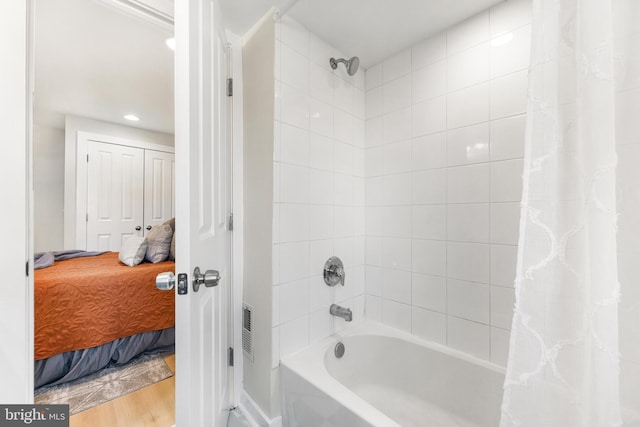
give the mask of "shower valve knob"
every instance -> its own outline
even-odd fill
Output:
[[[326,261],[324,268],[323,276],[326,284],[331,287],[335,286],[339,284],[344,286],[346,276],[343,263],[338,257],[333,256]]]

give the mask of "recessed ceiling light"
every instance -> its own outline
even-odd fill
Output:
[[[132,114],[128,114],[123,117],[126,119],[132,121],[138,121],[141,119],[137,116]]]
[[[509,33],[504,33],[499,35],[491,40],[491,45],[494,46],[501,46],[506,44],[510,42],[513,38],[513,33],[511,32],[507,32]]]
[[[165,39],[165,42],[168,48],[175,51],[175,38],[173,37]]]

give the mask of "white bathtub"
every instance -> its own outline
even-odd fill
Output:
[[[353,427],[474,426],[498,426],[504,373],[502,368],[440,345],[421,340],[409,334],[375,323],[363,322],[334,335],[282,361],[281,368],[283,425],[291,427]],[[344,356],[338,359],[334,354],[334,347],[340,340],[345,346]]]

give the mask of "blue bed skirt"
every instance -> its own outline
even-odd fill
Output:
[[[175,327],[139,334],[119,339],[103,345],[91,348],[63,353],[41,360],[35,361],[34,377],[34,384],[36,389],[42,386],[60,384],[91,374],[108,366],[123,365],[142,353],[154,351],[171,350],[175,342]]]

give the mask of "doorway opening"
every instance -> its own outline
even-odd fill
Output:
[[[124,243],[133,235],[143,239],[174,216],[174,81],[173,52],[165,42],[173,36],[173,23],[158,13],[151,17],[115,7],[119,2],[79,0],[34,0],[34,122],[33,126],[34,200],[34,252],[56,254],[67,250],[108,251],[122,255]],[[109,401],[78,413],[77,424],[92,424],[86,420],[94,417],[105,418],[129,414],[137,420],[156,419],[167,425],[175,423],[174,392],[175,376],[173,295],[153,296],[150,289],[147,304],[141,295],[121,293],[111,302],[100,293],[100,280],[84,278],[73,289],[92,281],[94,290],[73,297],[78,308],[68,310],[76,313],[86,310],[92,333],[78,332],[75,343],[44,351],[39,339],[38,308],[55,300],[57,307],[67,306],[54,293],[44,294],[38,290],[41,269],[35,271],[35,386],[67,386],[101,368],[114,369],[108,377],[93,379],[96,384],[108,380],[112,391],[123,396],[114,400],[112,394],[100,397]],[[152,287],[156,272],[142,272],[118,262],[115,254],[109,261],[123,269],[129,269]],[[157,353],[156,364],[120,375],[121,365],[139,367],[149,351]],[[128,394],[127,382],[141,383],[146,374],[149,386]],[[146,304],[165,314],[152,322],[149,314],[141,314]],[[115,282],[106,267],[94,267],[96,274]],[[61,317],[59,331],[74,329]],[[157,266],[158,272],[172,267],[149,263],[141,269]],[[110,318],[104,330],[97,320],[101,318]],[[114,425],[131,423],[122,419],[114,420]],[[124,289],[136,289],[123,279]],[[128,302],[134,301],[134,309],[126,309]],[[149,404],[142,405],[131,399],[141,399]],[[101,225],[115,226],[110,230],[101,229]],[[168,232],[158,239],[167,241]],[[110,256],[102,253],[95,260]],[[157,366],[163,373],[153,373]],[[41,393],[36,389],[36,403]],[[123,380],[123,375],[135,381]]]

